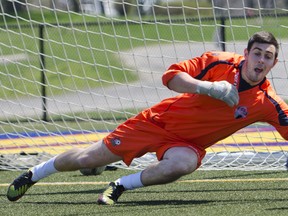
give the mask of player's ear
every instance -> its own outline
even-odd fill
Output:
[[[278,61],[278,59],[277,57],[274,61],[273,68],[275,66]]]
[[[248,54],[249,52],[247,48],[245,48],[244,51],[244,56],[246,60],[248,58]]]

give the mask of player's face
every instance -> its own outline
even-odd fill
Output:
[[[253,86],[259,84],[269,72],[273,66],[279,61],[275,58],[276,49],[274,45],[270,44],[262,43],[254,43],[249,53],[247,49],[246,48],[244,52],[245,56],[245,65],[243,68],[242,75],[243,79],[251,85]]]

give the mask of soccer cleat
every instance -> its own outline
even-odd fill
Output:
[[[8,200],[12,201],[16,201],[21,198],[30,187],[36,183],[31,180],[32,176],[32,172],[29,170],[26,172],[25,172],[22,174],[12,182],[8,188],[7,195]]]
[[[113,182],[110,182],[109,186],[108,187],[103,193],[99,195],[97,202],[98,204],[107,205],[112,205],[116,203],[118,199],[125,190],[125,188],[121,185],[117,185]]]

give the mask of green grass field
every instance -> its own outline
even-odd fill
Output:
[[[16,172],[1,171],[0,185],[1,195],[1,215],[12,215],[123,215],[127,216],[144,215],[190,215],[205,216],[209,215],[214,216],[256,215],[267,216],[274,215],[280,216],[288,215],[288,179],[286,171],[203,171],[199,170],[192,174],[184,177],[178,181],[167,185],[148,187],[126,192],[121,196],[117,205],[111,206],[100,206],[96,204],[97,194],[103,190],[108,182],[116,179],[120,176],[135,172],[130,170],[119,169],[115,171],[106,171],[99,176],[82,176],[80,172],[62,173],[56,174],[41,181],[30,189],[24,197],[16,202],[9,202],[6,198],[6,192],[8,184],[20,173]]]

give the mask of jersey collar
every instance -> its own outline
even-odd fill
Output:
[[[252,86],[248,83],[242,78],[242,67],[245,61],[246,60],[242,60],[239,65],[238,67],[239,71],[239,81],[238,92],[242,92],[243,91],[248,90],[257,86],[259,86],[260,87],[264,82],[265,84],[265,82],[267,78],[265,76],[264,78],[260,83],[254,86]]]

